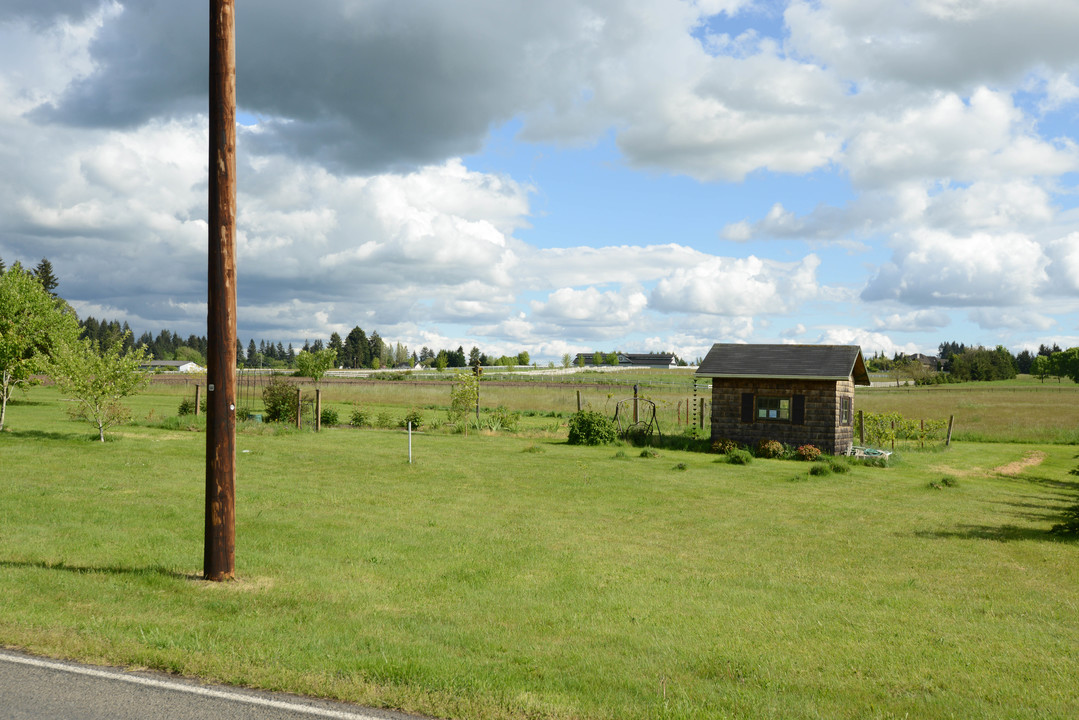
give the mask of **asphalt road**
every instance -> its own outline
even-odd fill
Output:
[[[113,668],[50,660],[8,650],[0,650],[0,720],[238,720],[420,720],[415,716],[363,708],[353,705],[325,702],[279,693],[269,693],[212,685],[153,672],[130,672]]]

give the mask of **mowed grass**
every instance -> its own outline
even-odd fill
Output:
[[[0,449],[0,643],[50,655],[154,668],[226,682],[331,697],[445,717],[659,718],[1076,717],[1079,706],[1079,546],[1046,533],[1079,490],[1073,445],[957,443],[947,450],[903,453],[891,468],[853,467],[849,473],[810,477],[803,462],[757,460],[746,467],[717,462],[714,455],[665,451],[650,459],[630,447],[579,448],[538,436],[414,434],[414,463],[407,463],[407,436],[396,431],[240,432],[237,445],[237,583],[201,582],[205,435],[139,425],[119,428],[112,443],[92,443],[90,427],[67,421],[55,391],[38,388],[12,408]],[[176,396],[149,392],[136,402],[141,421],[175,412]]]

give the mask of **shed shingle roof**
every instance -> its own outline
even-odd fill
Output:
[[[695,373],[697,377],[768,378],[840,380],[852,377],[855,384],[868,386],[870,381],[859,346],[850,345],[726,344],[717,343],[712,347]]]

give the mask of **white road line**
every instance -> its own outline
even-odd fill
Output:
[[[130,683],[145,686],[260,706],[302,713],[319,717],[341,720],[386,720],[373,715],[347,712],[319,708],[206,687],[144,677],[115,671],[90,668],[5,653],[0,650],[0,661],[4,661],[88,676]]]

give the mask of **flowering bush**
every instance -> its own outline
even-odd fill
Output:
[[[798,447],[795,452],[799,459],[806,461],[814,461],[820,458],[821,454],[821,450],[815,446],[810,444],[806,444]]]
[[[757,448],[757,456],[764,458],[779,458],[783,453],[784,449],[782,443],[775,440],[761,439]]]
[[[739,444],[731,439],[721,438],[712,443],[712,448],[713,452],[721,454],[729,454],[734,450],[739,449]]]

